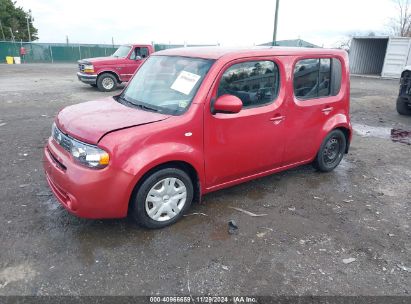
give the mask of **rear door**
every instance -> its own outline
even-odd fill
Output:
[[[342,103],[339,95],[341,84],[341,62],[338,58],[324,57],[319,58],[295,58],[292,79],[292,87],[289,93],[294,97],[289,99],[287,121],[287,141],[284,156],[284,165],[289,165],[310,160],[316,155],[321,141],[322,130],[329,118],[340,112],[345,112],[344,103]]]
[[[259,57],[236,60],[226,65],[220,72],[204,112],[204,138],[206,187],[211,188],[232,181],[257,174],[282,165],[285,139],[284,128],[285,112],[284,97],[285,93],[284,86],[285,81],[283,65],[272,58],[263,58]],[[230,94],[239,97],[243,103],[243,108],[238,114],[211,113],[210,102],[225,94]]]

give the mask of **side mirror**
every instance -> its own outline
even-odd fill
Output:
[[[242,100],[233,95],[226,94],[217,98],[212,107],[212,114],[221,113],[233,114],[238,113],[240,112],[243,106]]]

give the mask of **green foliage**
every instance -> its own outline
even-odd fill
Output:
[[[29,37],[27,25],[27,18],[28,18],[30,30],[31,38],[32,41],[39,39],[37,35],[38,31],[33,25],[33,21],[31,17],[31,11],[26,12],[22,7],[17,7],[15,1],[9,0],[0,0],[0,21],[1,25],[0,30],[0,40],[12,40],[12,33],[15,40],[18,41],[22,40],[25,41],[29,41]]]

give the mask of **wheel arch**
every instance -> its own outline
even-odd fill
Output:
[[[411,66],[407,66],[401,73],[401,74],[400,78],[403,78],[405,74],[405,73],[409,73],[410,75],[411,71]]]
[[[186,161],[180,160],[172,160],[174,161],[169,161],[158,164],[145,171],[135,184],[131,193],[128,204],[128,212],[130,212],[131,203],[134,200],[141,185],[149,176],[158,171],[167,168],[176,168],[181,170],[188,174],[193,184],[194,195],[193,196],[193,202],[201,202],[201,190],[200,177],[197,171],[193,165]]]
[[[324,139],[328,134],[334,130],[338,129],[342,131],[345,137],[346,141],[346,146],[345,153],[348,153],[352,136],[352,128],[347,116],[343,114],[340,113],[330,118],[326,123],[324,127],[319,146],[321,146],[322,143]]]
[[[110,70],[101,70],[103,71],[99,71],[97,75],[97,80],[102,74],[106,74],[105,73],[113,75],[116,79],[118,84],[122,83],[121,82],[119,75],[114,71]]]
[[[335,130],[340,130],[342,131],[344,135],[346,140],[346,144],[345,153],[347,154],[349,150],[351,135],[352,135],[351,132],[352,132],[349,128],[342,126],[332,129]]]

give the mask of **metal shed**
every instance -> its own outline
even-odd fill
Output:
[[[351,42],[350,53],[349,52],[351,74],[370,75],[380,76],[390,78],[399,78],[404,67],[411,64],[411,56],[410,52],[411,48],[411,38],[380,36],[368,36],[366,37],[353,37]]]

